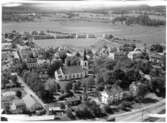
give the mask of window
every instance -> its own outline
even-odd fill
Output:
[[[85,66],[87,66],[87,63],[85,61]]]

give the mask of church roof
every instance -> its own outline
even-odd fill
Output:
[[[62,68],[63,73],[66,74],[79,73],[83,72],[83,68],[80,66],[66,66]]]

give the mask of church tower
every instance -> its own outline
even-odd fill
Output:
[[[86,50],[84,50],[83,60],[82,58],[80,63],[83,69],[87,69],[88,71],[88,61],[86,55]]]

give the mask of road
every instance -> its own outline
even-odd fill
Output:
[[[27,94],[32,95],[32,97],[36,98],[34,99],[38,101],[47,112],[48,114],[48,110],[43,102],[33,91],[33,89],[32,91],[29,87],[20,76],[17,75],[18,81],[21,85],[22,86],[23,86],[25,91],[26,91]]]
[[[127,122],[125,121],[129,122],[132,121],[130,122],[134,121],[132,122],[140,122],[147,118],[149,118],[149,114],[159,113],[161,111],[165,109],[165,100],[163,100],[159,102],[145,107],[140,109],[139,109],[129,112],[121,114],[113,115],[111,115],[107,118],[110,119],[114,118],[117,120],[115,121],[121,122],[119,121]]]

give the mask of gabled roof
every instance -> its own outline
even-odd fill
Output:
[[[23,105],[25,105],[25,102],[21,99],[15,99],[14,98],[13,103],[18,106]]]
[[[81,66],[66,66],[62,68],[63,73],[66,74],[79,73],[83,72],[83,70]]]

